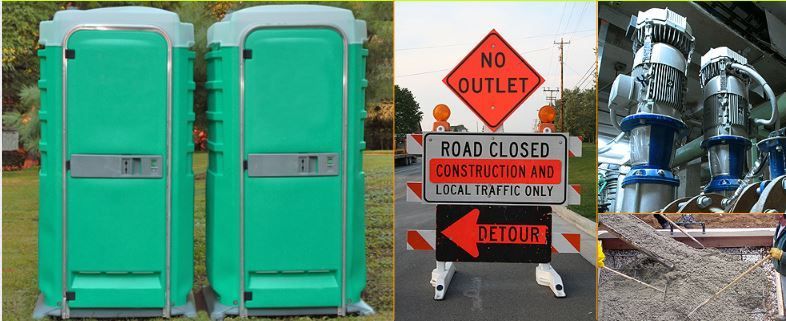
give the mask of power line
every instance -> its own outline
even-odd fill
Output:
[[[548,79],[551,79],[553,74],[554,61],[553,59],[549,59],[549,64],[548,71],[546,75],[547,75]]]
[[[450,70],[452,68],[445,68],[443,69],[429,71],[414,73],[402,75],[397,75],[396,78],[401,78],[405,77],[421,75],[426,74],[433,73]]]
[[[561,126],[560,130],[566,133],[564,125],[564,120],[566,105],[563,99],[564,99],[563,93],[564,93],[564,44],[570,44],[570,41],[565,42],[561,37],[559,42],[555,42],[553,43],[559,45],[560,53],[560,99],[561,103],[560,110],[560,120]]]
[[[579,88],[579,89],[584,85],[587,80],[591,78],[591,77],[588,76],[593,74],[591,73],[589,73],[584,77],[576,84],[575,88]]]
[[[584,73],[576,71],[574,68],[572,68],[571,64],[565,64],[568,68],[569,69],[575,74],[578,75],[583,75]]]
[[[559,32],[559,30],[561,30],[562,23],[565,15],[565,6],[568,4],[565,2],[563,2],[563,5],[561,11],[561,15],[560,20],[558,26],[557,32]]]
[[[578,16],[578,17],[582,17],[588,6],[589,6],[590,2],[586,2],[584,6],[582,7],[581,11]],[[576,29],[579,27],[581,20],[582,19],[577,18],[573,29],[575,30]],[[566,31],[568,30],[567,28]]]
[[[581,89],[585,83],[587,78],[582,79],[581,81],[576,83],[576,85],[572,88],[575,89]]]
[[[587,8],[591,7],[590,6],[590,4],[588,1],[584,6],[583,10],[582,8],[580,13],[579,16],[580,17],[584,16],[584,13],[587,12]],[[581,19],[576,19],[576,26],[572,29],[577,29],[579,28],[579,24],[581,24]]]
[[[593,80],[593,81],[589,82],[587,82],[587,85],[593,85],[594,83],[594,79],[595,78],[588,78]],[[590,87],[585,88],[583,88],[587,86],[583,86],[579,89],[587,89]]]
[[[589,75],[592,70],[593,72],[596,63],[594,61],[589,67],[583,74],[580,79],[578,83],[582,83],[585,78]]]
[[[555,60],[550,60],[550,61],[547,74],[546,75],[548,79],[551,79],[554,74],[554,68],[553,70]],[[574,40],[583,39],[587,37],[580,37],[576,38],[572,38],[572,40]],[[569,66],[572,70],[573,70],[573,68]],[[592,35],[593,37],[596,35]],[[579,73],[577,72],[576,72],[577,74]]]
[[[575,7],[575,2],[571,2],[571,6],[570,13],[566,22],[564,29],[565,33],[568,29],[568,26],[571,24],[574,11]]]
[[[445,44],[429,46],[414,47],[402,48],[398,48],[394,51],[406,51],[426,49],[430,49],[448,47],[472,45],[476,43],[454,43],[452,44]],[[514,39],[518,40],[530,39],[535,38],[550,37],[568,34],[574,34],[588,32],[597,30],[593,27],[592,29],[588,29],[571,32],[562,34],[558,33],[541,35],[530,36],[519,38]]]
[[[556,93],[559,92],[559,88],[555,88],[547,87],[543,89],[547,96],[547,101],[553,106],[555,105],[556,97]]]
[[[593,76],[595,75],[594,70],[595,72],[595,63],[593,62],[585,73],[585,75],[580,78],[580,80],[576,86],[576,87],[580,89],[584,84],[587,80],[592,79],[591,75]]]

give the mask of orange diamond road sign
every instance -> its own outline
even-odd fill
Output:
[[[496,131],[511,114],[534,92],[541,86],[545,80],[493,29],[442,81],[493,131]]]

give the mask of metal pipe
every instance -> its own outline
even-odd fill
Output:
[[[676,150],[675,157],[672,163],[672,167],[676,167],[681,166],[692,160],[704,155],[704,152],[701,148],[701,144],[704,139],[700,136],[688,143],[680,147]],[[771,107],[771,102],[769,101],[758,105],[751,109],[750,117],[760,119],[765,116]],[[786,117],[786,93],[778,95],[775,99],[775,104],[778,109],[779,121]]]
[[[623,131],[620,125],[617,120],[616,110],[613,108],[611,104],[609,104],[610,121],[614,127],[615,128],[620,131]]]
[[[673,162],[671,167],[675,167],[683,165],[688,162],[704,155],[704,151],[700,147],[703,137],[699,137],[688,143],[678,148]],[[750,117],[760,119],[766,115],[771,107],[771,101],[767,101],[751,109]],[[775,104],[778,110],[779,120],[784,120],[786,117],[786,93],[782,93],[775,98]]]
[[[693,126],[694,127],[698,127],[702,126],[702,122],[700,120],[694,119],[688,119],[684,121],[689,125]]]
[[[678,148],[675,153],[675,156],[672,162],[672,167],[682,166],[692,160],[700,157],[705,155],[705,151],[701,148],[701,144],[703,140],[703,136],[700,136],[695,139],[684,145]]]
[[[763,118],[770,113],[771,103],[769,100],[756,106],[751,109],[750,118]],[[781,121],[786,121],[786,93],[783,93],[776,97],[776,105],[778,108],[779,117]]]
[[[768,120],[760,119],[755,119],[755,124],[770,127],[774,126],[773,130],[778,130],[780,126],[779,112],[775,95],[770,86],[762,76],[752,68],[748,66],[737,63],[731,63],[729,68],[737,69],[751,77],[754,80],[763,88],[770,103],[771,111],[770,117]]]
[[[620,132],[613,140],[598,149],[598,154],[602,154],[607,152],[612,149],[615,144],[624,137],[626,136],[627,132]]]
[[[740,185],[730,197],[724,200],[722,206],[727,207],[735,202],[735,200],[740,197],[744,189],[751,183],[751,179],[759,174],[764,167],[763,165],[767,162],[768,153],[759,153],[759,156],[757,160],[742,180]]]

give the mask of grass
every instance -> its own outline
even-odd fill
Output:
[[[14,172],[3,172],[2,183],[2,233],[3,242],[2,255],[3,261],[2,286],[3,320],[29,320],[38,294],[37,275],[38,169],[28,169]],[[393,160],[391,151],[369,151],[364,154],[364,170],[366,174],[366,199],[367,285],[363,299],[378,311],[376,315],[369,317],[348,317],[344,320],[393,320],[393,314],[393,190]],[[207,166],[207,153],[196,153],[194,157],[195,187],[195,277],[194,291],[207,284],[205,265],[205,173]],[[295,317],[282,320],[321,320],[326,318]],[[205,311],[200,311],[197,320],[210,320]],[[176,318],[172,320],[191,320],[184,318]]]
[[[582,157],[574,157],[569,159],[569,184],[581,184],[581,205],[574,205],[568,206],[569,209],[595,222],[596,213],[597,185],[596,145],[593,143],[582,143]]]

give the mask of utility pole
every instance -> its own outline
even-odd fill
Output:
[[[559,42],[554,41],[554,44],[559,45],[560,53],[560,97],[561,105],[559,109],[560,113],[560,131],[565,133],[565,124],[564,119],[566,106],[563,95],[564,87],[564,44],[570,44],[570,41],[565,42],[561,37]]]
[[[543,89],[546,94],[547,98],[547,100],[551,106],[555,106],[556,98],[556,92],[559,92],[560,90],[559,88],[555,88],[547,87]]]

